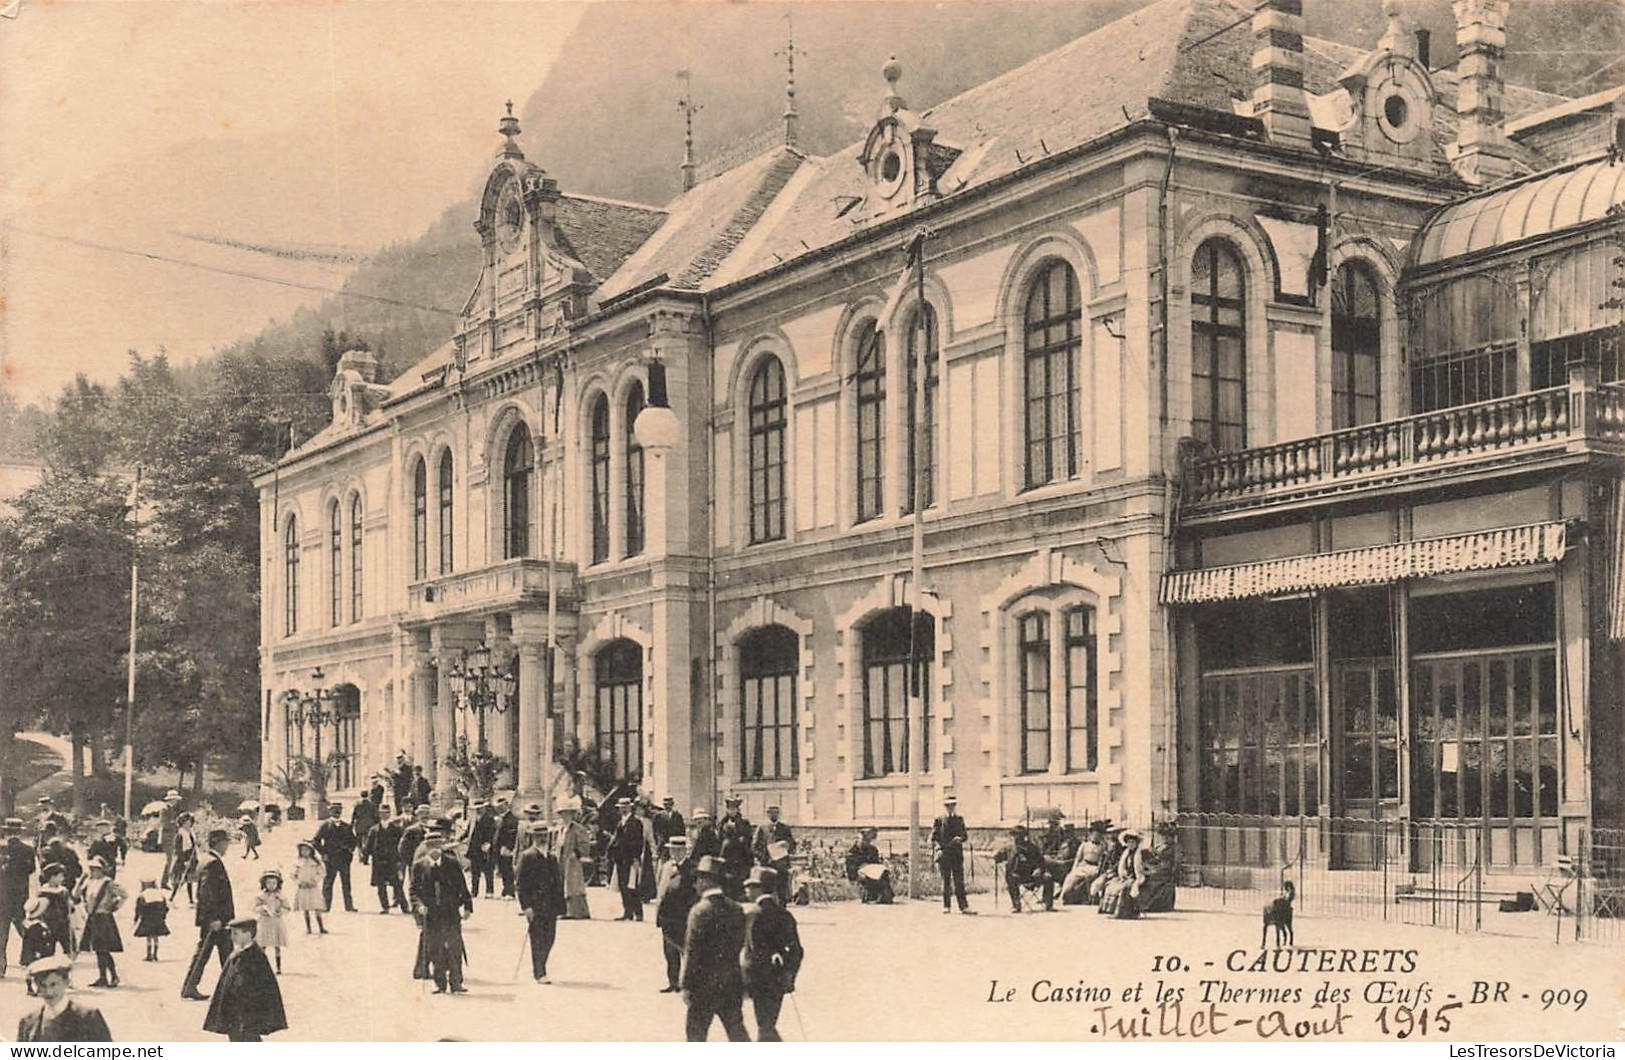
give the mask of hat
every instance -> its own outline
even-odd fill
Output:
[[[1090,821],[1088,827],[1093,831],[1104,833],[1109,831],[1112,826],[1112,822],[1108,819],[1103,818]]]
[[[330,804],[329,803],[328,811],[330,816],[338,817],[342,815],[342,804],[335,802]]]
[[[89,859],[88,864],[90,868],[98,868],[104,871],[110,870],[111,866],[110,862],[103,855],[98,855]]]
[[[1022,822],[1017,822],[1010,827],[1009,831],[1013,834],[1025,834],[1028,830],[1028,826]]]
[[[778,874],[774,869],[761,866],[752,868],[745,882],[747,886],[753,886],[768,890],[777,888]]]
[[[414,808],[413,813],[414,817],[421,818],[427,818],[432,815],[432,809],[428,804],[424,803]]]
[[[667,848],[686,848],[688,844],[687,838],[681,836],[672,836],[667,841]]]
[[[52,956],[41,958],[28,965],[25,972],[31,977],[37,977],[48,973],[59,972],[67,976],[71,971],[73,961],[71,957],[65,954],[57,954]]]
[[[5,831],[10,832],[19,832],[24,826],[23,821],[19,818],[13,817],[9,817],[4,820],[3,826]]]
[[[209,832],[207,838],[207,843],[211,845],[220,840],[225,840],[230,838],[229,833],[223,829],[216,828]]]
[[[556,811],[560,814],[566,814],[579,815],[580,809],[577,805],[569,803],[558,806]],[[525,812],[531,812],[528,806]],[[540,812],[538,807],[536,812]]]
[[[701,856],[694,868],[696,874],[706,875],[721,879],[725,874],[725,866],[721,859],[711,855]]]
[[[276,879],[279,883],[283,882],[283,876],[279,870],[275,868],[269,868],[260,873],[259,878],[259,882],[263,883],[266,879]]]
[[[425,835],[423,842],[425,846],[444,846],[447,837],[444,832],[437,830],[430,830]]]
[[[1125,842],[1131,839],[1138,841],[1143,840],[1143,836],[1138,830],[1132,829],[1126,829],[1121,832],[1120,837]]]
[[[526,804],[523,809],[523,812],[529,815],[542,815],[543,809],[539,802],[532,801]]]
[[[1059,807],[1054,807],[1048,813],[1048,820],[1052,821],[1056,821],[1064,819],[1066,815]]]
[[[740,805],[742,802],[742,797],[734,794],[728,794],[724,800],[726,805]]]
[[[691,817],[696,820],[704,819],[709,820],[711,816],[710,812],[705,807],[696,807],[692,812]]]
[[[860,830],[860,835],[867,836],[878,835],[878,829],[874,826],[863,826]]]
[[[253,916],[243,916],[235,919],[229,922],[229,928],[235,930],[247,930],[252,934],[257,932],[257,918]]]
[[[52,803],[51,797],[47,795],[42,795],[36,800],[38,804],[44,805],[48,805]]]
[[[314,844],[307,840],[301,840],[296,845],[296,851],[300,851],[308,849],[314,854],[315,850]]]
[[[493,805],[499,807],[507,807],[512,802],[511,797],[503,795],[498,795],[493,800]]]
[[[766,811],[771,812],[778,811],[782,811],[782,807],[776,803],[766,806]]]
[[[667,795],[662,797],[662,803],[674,803],[675,801],[674,796]]]
[[[23,910],[25,918],[34,919],[42,917],[49,906],[49,900],[43,897],[37,896],[29,899],[25,904]]]
[[[164,796],[164,801],[181,801],[182,797],[178,791],[174,789],[169,789]]]
[[[477,810],[475,811],[486,809],[490,807],[490,802],[483,800],[473,802],[472,809]]]
[[[41,880],[50,875],[61,875],[65,876],[67,871],[66,866],[59,862],[50,862],[41,867],[39,874]]]
[[[943,803],[946,805],[953,805],[957,803],[957,796],[953,794],[948,794],[943,797]]]

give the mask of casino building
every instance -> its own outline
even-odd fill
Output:
[[[751,816],[775,802],[798,827],[905,824],[912,777],[927,813],[950,791],[973,826],[1043,808],[1143,822],[1177,810],[1481,821],[1500,867],[1549,865],[1579,826],[1621,821],[1622,683],[1621,463],[1625,445],[1619,309],[1625,95],[1569,99],[1503,83],[1507,0],[1455,0],[1460,62],[1442,69],[1395,4],[1374,51],[1303,37],[1299,0],[1163,0],[929,110],[910,108],[903,61],[887,63],[864,140],[825,158],[800,149],[792,94],[782,144],[687,188],[664,207],[606,201],[563,188],[522,151],[511,114],[473,226],[485,252],[453,340],[389,383],[367,353],[346,354],[332,383],[333,421],[258,481],[262,505],[264,754],[268,773],[308,746],[284,694],[326,687],[337,710],[324,744],[347,755],[337,785],[350,790],[403,750],[443,787],[445,752],[479,725],[523,793],[561,790],[554,752],[575,740],[685,808],[740,793]],[[480,644],[512,682],[511,710],[466,711],[455,666]],[[919,677],[923,739],[909,714],[910,669]],[[912,575],[917,506],[922,578]]]

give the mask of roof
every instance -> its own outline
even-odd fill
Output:
[[[663,276],[664,286],[698,290],[748,234],[806,159],[799,151],[780,145],[742,164],[699,183],[672,202],[653,236],[596,290],[601,303]]]
[[[1617,86],[1582,97],[1574,98],[1555,97],[1559,102],[1552,106],[1525,114],[1517,119],[1507,120],[1506,135],[1514,136],[1545,124],[1577,116],[1602,109],[1625,97],[1625,86]]]
[[[557,205],[556,224],[565,244],[560,249],[582,263],[600,280],[610,277],[666,221],[666,213],[659,208],[576,194],[560,195]]]
[[[1604,219],[1610,207],[1625,203],[1625,165],[1602,159],[1528,179],[1447,206],[1430,219],[1413,242],[1415,265],[1426,266],[1462,255],[1475,254]]]

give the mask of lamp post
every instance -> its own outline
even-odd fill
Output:
[[[513,703],[517,690],[517,679],[512,666],[502,666],[494,661],[491,649],[483,640],[476,648],[461,652],[450,661],[449,684],[454,696],[455,708],[474,714],[477,730],[477,753],[487,755],[486,713],[504,714]]]
[[[325,678],[322,668],[318,665],[311,673],[312,689],[306,693],[292,688],[284,693],[282,699],[290,721],[301,730],[309,726],[314,736],[314,773],[319,781],[314,787],[314,813],[319,819],[326,811],[326,764],[322,754],[322,736],[325,726],[337,720],[337,710],[329,706],[337,699],[334,691],[323,686]]]

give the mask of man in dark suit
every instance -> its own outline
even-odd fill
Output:
[[[662,808],[654,813],[652,819],[652,829],[655,846],[655,854],[662,859],[668,857],[669,840],[674,837],[686,837],[686,826],[682,815],[675,808],[673,796],[666,796],[662,801]]]
[[[222,970],[203,1028],[207,1032],[226,1035],[230,1042],[259,1042],[263,1036],[287,1029],[288,1024],[278,981],[262,948],[256,943],[257,921],[255,917],[245,917],[233,921],[229,926],[233,949]]]
[[[473,913],[473,902],[461,867],[454,858],[445,856],[446,837],[441,831],[431,831],[423,842],[427,853],[410,866],[412,905],[421,930],[418,966],[422,977],[433,977],[436,993],[467,993],[463,983],[463,944],[461,921]]]
[[[335,876],[341,881],[346,911],[355,912],[352,895],[350,871],[352,858],[358,843],[354,829],[342,819],[342,805],[335,803],[329,807],[329,819],[322,824],[314,837],[313,845],[325,862],[326,869],[323,885],[323,897],[328,909],[332,908]]]
[[[23,821],[14,817],[5,819],[3,830],[5,838],[4,846],[0,848],[0,976],[6,973],[10,933],[14,926],[21,936],[23,928],[24,908],[30,896],[31,878],[35,870],[36,851],[22,839]]]
[[[231,944],[227,927],[235,917],[232,887],[222,856],[230,844],[230,834],[220,828],[209,833],[197,872],[195,922],[199,929],[199,941],[181,989],[181,997],[191,1000],[207,1000],[208,996],[199,992],[198,987],[211,952],[217,952],[223,968],[229,955]]]
[[[482,801],[474,805],[476,817],[469,829],[467,847],[471,893],[476,897],[480,895],[482,878],[484,883],[484,892],[487,897],[492,896],[496,855],[495,843],[497,828],[497,820],[489,804]]]
[[[750,1041],[742,1016],[743,984],[740,960],[744,941],[744,913],[739,905],[723,893],[724,862],[708,855],[695,864],[695,880],[701,897],[688,916],[680,983],[687,1008],[685,1033],[688,1041],[706,1041],[713,1018],[720,1018],[730,1041]]]
[[[413,770],[404,752],[400,752],[397,756],[394,768],[389,773],[391,788],[397,814],[408,813],[412,810],[410,802],[413,778]]]
[[[958,815],[956,796],[950,795],[944,797],[944,813],[933,821],[931,837],[943,883],[943,913],[951,913],[951,897],[956,896],[961,914],[971,915],[964,884],[964,849],[968,839],[968,831],[963,818]]]
[[[381,811],[382,788],[374,786],[367,795],[357,802],[352,812],[351,827],[358,844],[362,842],[375,825],[379,822],[382,816]]]
[[[661,869],[663,881],[657,894],[656,923],[662,939],[662,948],[666,966],[667,984],[661,993],[676,993],[680,991],[680,976],[688,916],[699,897],[694,885],[692,871],[686,857],[686,838],[675,835],[668,840],[667,859]]]
[[[497,819],[494,842],[495,852],[495,866],[502,883],[501,897],[513,899],[515,892],[515,866],[519,850],[520,820],[513,810],[509,799],[501,798],[496,801]]]
[[[696,807],[691,816],[695,830],[688,853],[688,862],[691,868],[702,858],[708,856],[721,857],[721,840],[709,811],[703,807]]]
[[[766,808],[769,820],[756,830],[752,850],[757,864],[774,870],[780,901],[787,904],[789,900],[790,868],[790,854],[794,853],[796,845],[790,826],[780,820],[781,807],[775,803]],[[774,857],[773,844],[784,843],[783,857]]]
[[[380,820],[363,840],[362,861],[371,863],[370,882],[378,894],[381,914],[389,914],[391,907],[391,894],[396,905],[403,911],[409,910],[402,883],[402,874],[398,856],[404,817],[394,817]]]
[[[632,811],[632,799],[623,796],[618,803],[620,814],[608,852],[615,880],[623,902],[623,914],[617,919],[623,921],[643,921],[643,905],[640,889],[645,836],[641,819]]]
[[[42,1003],[40,1008],[22,1018],[19,1022],[16,1041],[20,1043],[49,1042],[113,1042],[107,1023],[98,1009],[67,998],[72,959],[65,953],[35,961],[27,970]]]
[[[429,781],[423,774],[421,765],[413,767],[413,776],[410,791],[410,800],[414,807],[428,805],[431,801],[432,787]]]
[[[752,870],[747,881],[747,897],[751,900],[745,911],[745,938],[741,959],[745,991],[752,1000],[757,1024],[757,1040],[763,1042],[781,1041],[776,1025],[785,995],[793,992],[803,953],[794,917],[776,895],[781,886],[773,869],[759,867]]]
[[[744,881],[753,862],[754,829],[750,821],[741,813],[741,797],[730,795],[725,798],[725,813],[716,826],[721,847],[721,856],[727,871],[723,882],[725,891],[737,902],[743,898]]]
[[[556,936],[557,920],[566,912],[561,868],[552,851],[552,832],[543,822],[527,825],[531,843],[519,856],[517,874],[517,894],[519,905],[527,920],[534,979],[539,983],[548,983],[548,961]]]

